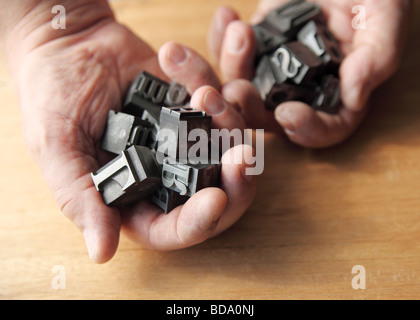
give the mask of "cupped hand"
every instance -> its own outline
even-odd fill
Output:
[[[95,188],[90,175],[109,161],[109,155],[100,149],[100,143],[105,127],[109,110],[120,110],[122,101],[131,81],[144,69],[156,76],[168,80],[173,77],[190,91],[196,104],[203,108],[209,91],[224,104],[220,91],[221,86],[219,80],[209,65],[193,50],[171,42],[160,50],[160,64],[157,54],[145,43],[124,26],[110,18],[99,21],[85,30],[46,42],[29,51],[20,62],[15,78],[23,119],[23,125],[27,145],[62,211],[83,233],[90,257],[95,263],[104,263],[112,258],[118,246],[120,230],[125,230],[130,237],[148,248],[160,250],[180,249],[197,244],[229,227],[241,216],[251,203],[255,194],[255,178],[245,174],[246,165],[245,160],[253,155],[250,147],[238,146],[228,151],[222,158],[222,187],[205,189],[192,196],[186,204],[175,209],[167,215],[148,201],[143,201],[130,208],[121,209],[106,206]],[[242,163],[232,162],[234,153],[242,158]],[[218,124],[216,115],[215,125],[223,123],[224,116]]]
[[[245,97],[253,103],[244,104],[244,108],[240,111],[249,127],[257,128],[266,123],[265,129],[283,132],[293,141],[303,146],[316,148],[332,146],[343,141],[353,133],[366,115],[368,108],[368,101],[372,91],[394,74],[398,68],[408,27],[410,0],[389,0],[379,1],[365,0],[351,1],[329,0],[312,0],[320,5],[327,18],[329,28],[340,42],[345,56],[339,72],[341,83],[342,107],[336,116],[313,110],[306,104],[299,102],[287,102],[279,105],[273,114],[265,109],[261,100],[256,97],[258,93],[245,81],[240,85],[232,85],[231,90],[235,91],[237,96]],[[210,51],[219,64],[223,78],[228,82],[234,79],[250,79],[254,76],[256,44],[252,30],[249,25],[241,21],[235,11],[227,7],[220,7],[215,14],[210,29],[208,40]],[[269,11],[287,2],[286,0],[261,0],[255,13],[252,17],[250,23],[255,24],[259,23]],[[365,28],[359,28],[354,19],[363,18],[363,16],[356,17],[355,13],[361,15],[365,14]],[[361,6],[365,12],[354,11],[355,6]],[[268,120],[275,117],[277,123]]]

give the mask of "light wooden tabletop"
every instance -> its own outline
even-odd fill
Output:
[[[0,298],[7,299],[386,299],[420,299],[420,89],[419,83],[420,65],[420,5],[417,4],[407,49],[400,70],[395,76],[374,93],[373,108],[363,125],[349,141],[335,148],[316,151],[305,150],[271,135],[266,136],[265,172],[259,179],[257,199],[240,221],[223,234],[195,247],[175,252],[158,252],[143,250],[123,236],[116,256],[108,264],[96,265],[89,260],[82,236],[73,224],[62,215],[38,170],[27,151],[23,140],[20,113],[10,79],[2,59],[0,66],[0,99],[1,103],[0,134]],[[210,19],[216,7],[228,1],[157,0],[151,1],[113,1],[117,17],[157,49],[168,40],[178,41],[194,48],[208,58],[206,36]],[[228,2],[247,20],[256,6],[256,0],[236,0]],[[364,274],[366,290],[354,290],[352,283]],[[65,289],[55,287],[57,275],[65,276]],[[363,266],[362,272],[353,270],[353,266]]]

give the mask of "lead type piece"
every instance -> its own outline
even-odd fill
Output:
[[[164,157],[169,156],[178,161],[178,160],[185,161],[188,157],[188,153],[191,146],[195,144],[195,141],[189,141],[188,137],[191,131],[195,129],[200,129],[207,134],[208,139],[212,135],[210,134],[212,117],[207,115],[204,111],[200,111],[189,107],[179,108],[168,108],[164,107],[161,112],[160,121],[160,130],[158,136],[158,157]],[[164,148],[165,145],[168,148]]]
[[[151,201],[159,207],[166,213],[170,212],[177,207],[184,204],[188,201],[189,197],[180,195],[179,193],[173,190],[169,189],[165,187],[161,187],[151,196]]]
[[[156,161],[153,151],[146,147],[137,146],[133,146],[128,149],[123,151],[119,156],[103,167],[96,172],[91,174],[95,186],[102,195],[105,204],[112,206],[127,206],[140,199],[146,198],[155,192],[161,183],[161,177],[159,164]]]
[[[273,31],[285,36],[291,39],[295,37],[298,32],[308,21],[313,20],[323,23],[325,23],[325,18],[320,7],[316,4],[311,2],[307,2],[303,0],[295,0],[269,12],[264,21],[267,25],[271,27]]]
[[[288,101],[301,101],[310,104],[316,97],[316,92],[314,88],[309,86],[298,86],[287,82],[288,79],[286,75],[282,74],[281,70],[276,70],[276,66],[268,56],[264,56],[261,60],[256,73],[257,75],[253,81],[254,85],[260,93],[262,98],[265,102],[266,107],[273,110],[281,103]]]
[[[220,182],[220,164],[199,164],[199,165],[175,163],[171,164],[169,160],[165,159],[163,164],[162,173],[162,184],[167,188],[175,191],[182,195],[186,195],[191,196],[202,189],[210,187],[217,187]]]
[[[144,110],[147,110],[150,115],[157,121],[159,120],[160,110],[163,104],[169,88],[169,84],[145,71],[144,71],[135,78],[130,87],[123,106],[123,112],[137,116],[141,118]]]
[[[270,32],[268,28],[265,26],[264,22],[263,22],[255,26],[252,26],[257,43],[257,58],[259,59],[262,55],[271,53],[277,49],[281,45],[288,42],[288,38],[281,34],[277,34]]]
[[[281,47],[277,49],[271,57],[272,62],[275,67],[273,71],[277,73],[277,78],[282,82],[292,82],[298,85],[310,83],[320,72],[323,66],[319,58],[308,48],[299,42],[291,42],[281,46]]]
[[[134,145],[145,146],[148,138],[149,133],[152,127],[150,123],[139,118],[131,115],[120,112],[119,113],[112,110],[109,113],[106,129],[102,141],[101,148],[115,154],[119,154],[129,147]]]
[[[318,24],[313,21],[311,21],[306,24],[298,34],[297,37],[299,41],[312,50],[313,53],[322,59],[326,66],[326,72],[331,73],[337,76],[339,67],[343,59],[343,54],[340,47],[339,43],[334,36],[328,29],[325,25]]]

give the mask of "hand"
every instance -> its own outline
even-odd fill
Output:
[[[284,131],[291,141],[306,147],[328,147],[343,141],[353,133],[366,115],[369,98],[373,90],[390,77],[397,69],[400,61],[409,18],[410,0],[362,1],[312,0],[320,5],[327,17],[329,28],[341,43],[345,58],[340,69],[341,91],[344,108],[335,116],[312,110],[309,106],[299,102],[287,102],[278,106],[274,114],[277,123],[273,125],[268,119],[273,116],[272,112],[265,110],[263,104],[254,96],[258,93],[247,84],[243,84],[247,91],[239,87],[235,87],[237,97],[245,95],[252,103],[247,103],[241,113],[249,127],[256,128],[267,122],[266,130]],[[238,16],[231,8],[223,7],[218,9],[213,19],[208,39],[209,47],[213,56],[219,64],[223,78],[227,81],[235,79],[252,79],[254,72],[254,61],[256,49],[256,44],[251,27],[240,21]],[[252,25],[260,22],[269,11],[287,2],[286,0],[260,0],[256,13],[251,18]],[[353,16],[352,7],[356,5],[363,5],[366,10],[366,29],[353,29],[352,24]]]
[[[107,13],[103,18],[95,19],[82,30],[33,45],[17,46],[29,48],[24,55],[19,50],[19,64],[15,62],[13,52],[8,52],[12,75],[17,87],[22,111],[24,132],[27,145],[62,211],[83,233],[91,259],[99,264],[110,260],[117,249],[121,227],[132,238],[148,248],[160,250],[179,249],[197,244],[224,230],[234,223],[250,205],[255,195],[255,178],[245,174],[245,160],[253,155],[250,147],[238,146],[228,151],[222,158],[221,188],[208,188],[197,193],[184,205],[175,209],[167,215],[146,200],[130,208],[120,209],[106,206],[93,184],[90,174],[105,164],[109,159],[106,153],[99,148],[101,138],[104,131],[109,110],[119,110],[126,91],[137,74],[143,70],[167,80],[172,76],[192,93],[204,85],[208,85],[193,95],[194,101],[201,106],[207,105],[205,92],[212,92],[219,99],[220,82],[210,66],[192,50],[173,43],[164,46],[160,52],[161,68],[156,53],[129,30],[116,22],[111,14]],[[233,154],[239,155],[243,161],[240,165],[233,162]],[[67,16],[67,24],[71,23],[71,16]],[[91,12],[100,12],[96,6]],[[56,32],[48,28],[47,33]]]

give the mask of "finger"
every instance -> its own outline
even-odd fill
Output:
[[[46,169],[43,170],[47,181],[51,186],[58,204],[63,212],[76,226],[82,233],[84,237],[89,255],[92,261],[96,263],[104,263],[110,260],[114,255],[118,247],[120,227],[121,224],[119,211],[105,205],[100,194],[95,188],[90,174],[97,165],[93,157],[85,155],[75,158],[66,153],[62,153],[51,158]],[[68,168],[63,171],[62,168]]]
[[[83,195],[79,195],[85,203],[84,207],[80,208],[80,215],[84,218],[79,222],[75,223],[81,231],[84,237],[90,259],[96,263],[104,263],[109,261],[114,255],[118,246],[121,221],[119,210],[105,206],[103,200],[99,193],[94,187],[89,190],[86,190]]]
[[[230,104],[224,100],[222,96],[217,90],[210,86],[203,86],[194,92],[191,98],[190,104],[195,108],[205,111],[208,115],[212,116],[212,126],[221,129],[225,128],[230,131],[237,128],[243,130],[246,126],[246,125],[240,113]]]
[[[346,108],[341,108],[337,115],[331,115],[323,112],[315,111],[305,104],[300,102],[287,102],[278,106],[275,112],[275,118],[283,128],[289,139],[296,143],[305,147],[314,148],[322,148],[331,146],[343,141],[351,135],[356,129],[366,114],[366,109],[362,112],[353,112]]]
[[[246,80],[239,79],[229,82],[223,86],[222,92],[224,99],[232,105],[237,107],[238,110],[245,122],[250,128],[257,129],[264,129],[269,131],[278,132],[283,131],[274,117],[273,111],[267,110],[258,91],[252,83]]]
[[[254,76],[255,62],[255,57],[257,46],[255,36],[251,27],[242,21],[234,21],[228,25],[224,39],[220,57],[220,66],[223,78],[227,81],[238,79],[250,79]]]
[[[173,42],[168,42],[161,47],[158,54],[159,62],[162,69],[169,78],[186,87],[189,93],[193,93],[198,88],[205,85],[209,85],[219,89],[221,85],[217,75],[207,61],[194,50]]]
[[[253,148],[246,145],[239,145],[229,150],[222,156],[222,161],[221,187],[227,195],[228,202],[224,212],[217,226],[214,234],[218,234],[231,226],[240,218],[253,202],[256,194],[257,184],[256,176],[252,171],[255,166],[259,166],[261,172],[264,166],[263,155],[253,155]]]
[[[178,207],[168,214],[163,214],[160,209],[148,202],[144,202],[123,213],[123,229],[132,240],[150,249],[159,250],[176,250],[196,245],[225,230],[238,220],[254,200],[256,192],[256,178],[247,171],[253,164],[252,147],[242,145],[231,149],[222,157],[221,188],[207,188],[198,192],[183,205]]]
[[[217,9],[211,21],[211,22],[207,39],[207,42],[210,53],[212,59],[217,63],[219,62],[221,50],[226,29],[230,22],[234,21],[239,19],[237,13],[230,8],[225,6],[222,6]]]
[[[142,204],[123,214],[123,230],[135,241],[150,249],[159,250],[173,250],[180,249],[192,246],[202,242],[209,238],[214,232],[220,218],[225,208],[227,201],[226,194],[221,190],[217,188],[208,188],[200,191],[188,200],[184,205],[177,208],[168,214],[163,214],[161,210],[151,204]]]
[[[350,110],[357,112],[363,109],[372,90],[375,82],[379,80],[372,77],[378,77],[374,73],[374,66],[375,62],[369,58],[373,54],[373,50],[371,46],[363,46],[357,48],[344,59],[340,68],[340,76],[342,91],[342,99],[345,106]]]

